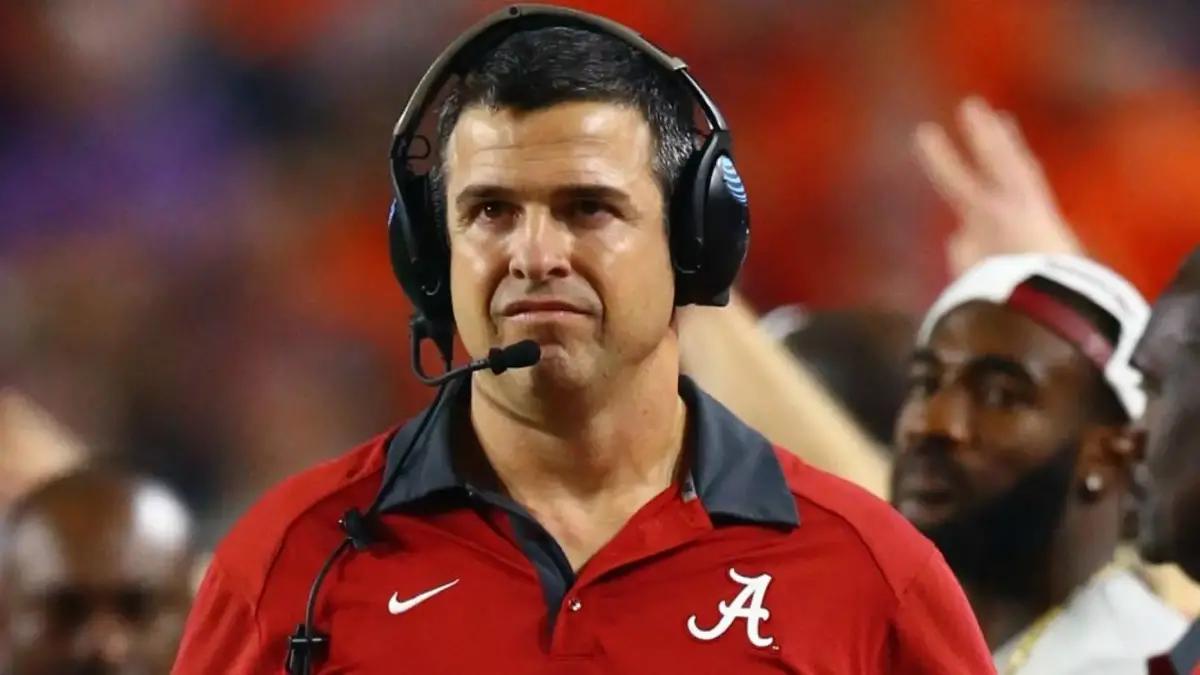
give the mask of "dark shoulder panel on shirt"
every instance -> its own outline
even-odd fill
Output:
[[[366,508],[379,488],[389,432],[372,439],[344,454],[321,463],[289,478],[272,488],[241,517],[217,547],[214,558],[228,574],[246,586],[240,590],[253,602],[261,593],[264,582],[281,551],[290,540],[300,537],[325,551],[319,540],[327,539],[334,544],[342,537],[337,527],[337,518],[350,507]]]
[[[801,537],[806,527],[840,527],[845,536],[856,539],[875,564],[895,595],[901,596],[909,583],[921,570],[935,551],[935,547],[889,504],[855,484],[809,465],[788,450],[776,446],[775,451],[791,491],[797,500],[797,507],[802,516],[802,524],[796,533]]]

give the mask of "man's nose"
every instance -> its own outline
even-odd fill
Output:
[[[525,216],[514,232],[511,241],[509,273],[516,278],[538,282],[557,277],[567,277],[570,272],[570,259],[572,236],[566,224],[558,221],[547,208],[531,208],[526,210]]]
[[[81,661],[102,663],[111,666],[119,666],[129,661],[134,645],[134,638],[131,627],[128,622],[115,613],[107,611],[96,611],[82,628],[75,642],[77,655]]]
[[[952,386],[939,389],[929,394],[914,413],[907,425],[905,443],[906,447],[916,447],[929,439],[939,439],[956,449],[962,448],[969,443],[971,431],[971,406],[969,394],[960,387]]]

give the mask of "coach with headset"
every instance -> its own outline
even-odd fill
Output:
[[[249,512],[220,546],[198,596],[174,670],[177,675],[346,672],[381,673],[987,673],[992,663],[962,592],[934,548],[884,503],[772,446],[680,374],[675,307],[688,304],[723,305],[745,255],[748,238],[747,196],[733,163],[726,121],[683,64],[616,23],[569,10],[519,5],[495,15],[456,40],[425,74],[397,125],[391,153],[395,195],[389,230],[395,273],[415,307],[414,352],[430,338],[448,363],[455,331],[475,362],[427,381],[443,385],[422,417],[283,483]],[[421,126],[436,113],[436,135],[427,143]],[[696,107],[706,119],[704,134],[693,130]]]

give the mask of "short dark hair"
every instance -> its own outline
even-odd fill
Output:
[[[633,107],[644,116],[653,134],[654,151],[653,166],[665,199],[669,197],[686,161],[695,146],[693,123],[694,102],[685,85],[650,57],[622,40],[597,32],[565,27],[551,27],[515,33],[499,44],[450,88],[438,116],[437,137],[440,158],[463,110],[476,105],[496,110],[507,108],[527,112],[575,101],[608,102]],[[431,172],[438,215],[445,215],[443,169],[439,158]]]
[[[1054,298],[1071,309],[1091,325],[1115,347],[1122,337],[1120,321],[1110,313],[1081,294],[1045,277],[1034,277],[1027,282],[1028,286]],[[1088,408],[1088,417],[1102,424],[1125,425],[1132,420],[1116,394],[1115,390],[1098,367],[1088,361],[1093,378],[1091,396],[1083,402]]]

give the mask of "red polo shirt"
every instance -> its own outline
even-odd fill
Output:
[[[289,635],[301,620],[311,582],[325,558],[344,538],[337,521],[346,510],[380,500],[382,543],[339,557],[322,586],[315,624],[331,640],[314,673],[520,674],[687,673],[973,674],[994,672],[990,656],[960,588],[934,547],[886,504],[852,485],[815,469],[770,444],[684,378],[679,388],[689,409],[689,475],[648,503],[576,574],[555,542],[523,509],[503,496],[463,481],[454,468],[455,433],[470,433],[465,408],[471,387],[457,385],[430,421],[428,436],[405,457],[400,457],[416,429],[413,423],[285,482],[251,510],[219,547],[191,613],[174,675],[282,673]],[[381,491],[384,475],[394,475],[393,485]]]

